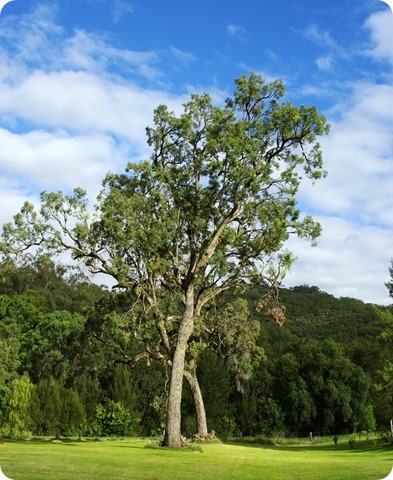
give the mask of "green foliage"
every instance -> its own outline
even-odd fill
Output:
[[[21,342],[20,340],[21,328],[14,303],[8,296],[2,295],[0,298],[0,411],[3,415],[7,409],[10,400],[11,390],[11,384],[13,380],[17,378],[17,370],[20,365],[20,354]]]
[[[242,391],[244,385],[251,377],[254,371],[265,358],[263,349],[258,344],[260,332],[260,322],[251,318],[247,301],[241,298],[231,299],[225,295],[221,301],[216,303],[203,323],[204,329],[205,337],[199,335],[200,343],[205,346],[207,346],[219,355],[226,360],[226,366],[234,378],[237,390]]]
[[[114,402],[113,400],[109,400],[105,405],[98,405],[96,409],[95,421],[92,428],[95,435],[100,436],[131,436],[135,434],[135,426],[130,412],[119,402]]]
[[[229,374],[225,366],[225,361],[210,350],[205,350],[201,356],[198,366],[197,373],[201,388],[207,416],[210,421],[211,429],[217,431],[216,422],[216,417],[230,414],[228,401],[231,390]]]
[[[47,380],[44,380],[37,384],[33,392],[31,403],[31,416],[33,433],[37,435],[50,435],[58,437],[61,435],[80,435],[85,427],[86,423],[86,415],[85,408],[77,391],[66,388],[62,379],[57,380],[52,377]]]
[[[259,397],[257,403],[257,422],[255,428],[256,431],[263,434],[267,436],[272,436],[276,432],[284,432],[286,428],[284,419],[285,417],[283,411],[275,400],[269,397]]]
[[[63,387],[61,390],[61,397],[60,430],[62,435],[71,436],[81,436],[86,427],[86,416],[85,407],[77,391],[75,391]]]
[[[237,400],[236,405],[237,408],[236,417],[239,429],[241,435],[252,435],[256,433],[255,428],[257,420],[257,408],[258,400],[257,396],[253,394],[250,390],[249,385],[247,385],[239,399]]]
[[[309,338],[322,341],[327,338],[331,338],[340,343],[345,343],[349,345],[358,338],[362,340],[374,340],[381,333],[380,310],[373,305],[364,303],[359,300],[348,298],[337,298],[327,293],[320,291],[318,287],[311,287],[303,285],[288,289],[280,289],[280,298],[286,309],[286,326],[289,331],[301,338],[305,335]]]
[[[121,402],[127,409],[131,411],[135,409],[137,401],[135,392],[135,388],[132,382],[132,372],[130,368],[122,364],[120,364],[115,366],[109,387],[108,391],[110,398],[116,402]]]
[[[288,353],[281,356],[275,364],[274,381],[276,395],[279,399],[280,404],[286,415],[286,423],[290,431],[305,431],[310,430],[325,433],[342,427],[353,428],[357,420],[367,405],[369,399],[370,381],[362,369],[354,364],[346,357],[342,348],[332,340],[327,340],[323,342],[313,342],[297,345],[297,353]]]
[[[286,428],[292,432],[298,432],[304,430],[316,416],[316,408],[312,396],[308,390],[306,382],[301,374],[301,365],[293,353],[287,353],[280,357],[276,362],[274,376],[274,388],[276,396],[279,400],[281,408],[286,412]]]
[[[103,396],[103,392],[100,383],[96,377],[85,372],[84,374],[80,376],[75,380],[74,389],[77,392],[84,409],[85,414],[84,435],[89,432],[90,425],[94,423],[97,405],[100,403]]]
[[[190,345],[205,399],[210,429],[218,430],[219,418],[234,418],[237,431],[252,435],[299,430],[319,432],[374,431],[374,419],[381,425],[388,425],[392,406],[391,343],[393,336],[393,318],[389,309],[367,305],[348,299],[337,299],[313,287],[302,286],[280,292],[281,299],[286,299],[286,323],[281,328],[264,318],[264,312],[256,312],[256,306],[267,291],[265,286],[245,289],[239,302],[238,292],[224,296],[196,321],[196,327]],[[128,317],[121,312],[129,310],[133,299],[125,294],[108,296],[90,311],[88,320],[80,313],[72,311],[48,311],[48,302],[41,303],[45,282],[37,282],[41,289],[34,290],[22,288],[24,275],[15,268],[14,273],[20,293],[11,291],[0,296],[0,394],[3,434],[9,434],[11,426],[15,435],[31,430],[34,434],[75,435],[92,433],[98,404],[105,405],[107,399],[121,403],[132,417],[132,432],[146,435],[161,434],[164,428],[166,398],[164,386],[169,374],[157,363],[147,368],[143,362],[131,369],[124,364],[108,367],[121,357],[125,363],[136,353],[143,352],[141,340],[128,332],[143,318]],[[15,404],[19,382],[24,386],[23,372],[29,373],[35,386],[32,392],[29,411]],[[183,410],[185,431],[196,432],[192,400],[186,395]],[[153,331],[154,319],[151,315],[143,337],[153,347],[158,337]],[[319,331],[334,334],[336,342],[320,340]],[[47,396],[48,384],[51,375],[57,387]],[[167,300],[165,308],[180,308],[177,301]],[[168,334],[176,336],[175,324],[167,326]],[[344,337],[341,322],[352,332]],[[43,401],[37,408],[37,388]],[[207,344],[216,352],[203,350]],[[286,355],[291,353],[293,362],[288,362]],[[370,391],[370,379],[377,385]],[[61,404],[55,409],[58,397]],[[28,269],[26,283],[30,282]],[[142,335],[142,329],[134,330]]]
[[[372,405],[366,405],[362,407],[358,415],[358,420],[355,425],[357,432],[365,432],[368,436],[376,431],[376,421],[375,419]]]
[[[48,255],[32,255],[26,254],[17,261],[6,259],[0,262],[0,295],[22,295],[37,307],[43,314],[59,310],[66,310],[70,312],[80,312],[103,296],[103,289],[90,282],[84,274],[72,267],[54,263]]]
[[[9,416],[10,434],[13,436],[19,436],[28,434],[31,426],[31,416],[30,418],[31,403],[34,387],[27,376],[23,376],[14,380],[13,381],[11,387],[11,395],[9,403]]]
[[[40,435],[45,435],[60,436],[62,405],[61,387],[60,383],[51,377],[50,379],[40,382],[34,390],[31,405],[31,416],[33,427],[33,433]]]
[[[233,416],[221,416],[223,417],[218,417],[216,423],[216,432],[218,436],[224,440],[226,440],[235,433],[237,427],[235,419]]]

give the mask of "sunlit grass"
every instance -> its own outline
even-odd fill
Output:
[[[334,446],[332,442],[309,445],[266,446],[243,444],[203,444],[202,451],[194,450],[174,450],[162,448],[145,448],[148,442],[139,438],[113,441],[83,442],[6,441],[0,445],[0,465],[5,475],[13,480],[73,480],[77,479],[86,480],[196,480],[200,479],[223,480],[255,479],[274,480],[298,479],[307,480],[378,480],[386,477],[393,467],[393,448],[387,444],[363,443],[352,449],[345,443]]]

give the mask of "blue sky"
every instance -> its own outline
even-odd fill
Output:
[[[26,199],[37,204],[41,190],[72,190],[76,185],[85,188],[94,200],[106,171],[122,172],[128,161],[149,157],[144,128],[151,123],[153,109],[162,102],[177,112],[192,92],[209,92],[218,104],[232,93],[234,78],[244,73],[257,72],[269,81],[280,77],[285,82],[288,99],[297,104],[316,105],[332,126],[330,135],[321,141],[328,178],[313,185],[305,183],[299,193],[299,205],[323,224],[323,233],[315,249],[308,242],[291,239],[287,245],[299,258],[284,282],[288,286],[310,284],[337,296],[347,296],[382,304],[392,303],[384,285],[393,251],[392,239],[393,227],[392,185],[393,181],[393,15],[388,5],[380,0],[278,0],[274,2],[259,0],[200,0],[196,2],[189,0],[14,0],[3,7],[0,22],[0,224],[11,219]]]

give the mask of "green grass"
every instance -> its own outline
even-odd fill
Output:
[[[202,451],[182,450],[174,450],[162,448],[145,448],[147,441],[138,439],[90,442],[7,441],[0,445],[0,465],[4,474],[12,480],[149,480],[237,480],[241,479],[282,480],[379,480],[385,478],[390,472],[393,466],[393,448],[387,444],[362,444],[351,450],[348,444],[343,443],[336,446],[332,444],[265,446],[246,444],[203,444]]]

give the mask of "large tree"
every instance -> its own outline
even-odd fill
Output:
[[[14,223],[4,226],[2,249],[7,253],[17,253],[33,246],[55,253],[71,251],[74,259],[84,262],[92,272],[108,274],[115,278],[118,288],[126,290],[135,297],[135,315],[130,310],[130,322],[144,321],[160,332],[163,344],[171,333],[171,373],[167,413],[165,443],[173,448],[181,445],[180,412],[184,367],[190,339],[204,317],[203,312],[219,294],[247,281],[278,282],[292,262],[292,256],[282,249],[290,234],[313,239],[319,235],[321,227],[308,216],[302,218],[295,199],[303,173],[313,180],[323,177],[321,149],[315,138],[329,131],[325,120],[314,107],[298,106],[281,100],[286,92],[280,80],[267,84],[257,74],[238,77],[233,97],[226,100],[223,107],[214,106],[210,95],[192,95],[182,114],[177,115],[160,105],[154,112],[154,127],[147,129],[148,142],[153,151],[150,161],[129,164],[125,174],[107,174],[94,216],[89,213],[86,192],[77,188],[72,195],[43,192],[40,213],[28,202],[14,218]]]

